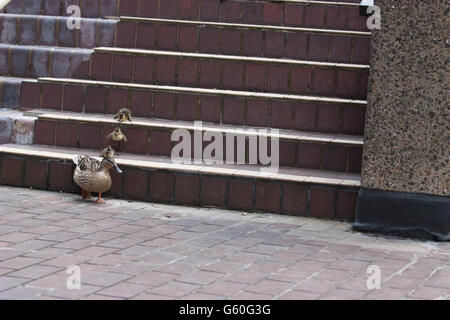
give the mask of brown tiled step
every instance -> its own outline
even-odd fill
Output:
[[[277,172],[267,172],[256,166],[240,166],[236,165],[214,166],[187,164],[175,164],[166,158],[135,156],[123,154],[115,160],[124,172],[120,175],[111,169],[113,184],[108,194],[116,197],[166,203],[174,203],[184,205],[227,208],[247,211],[251,210],[343,220],[353,220],[356,205],[357,193],[360,186],[360,176],[356,174],[337,173],[318,170],[298,169],[281,169]],[[8,145],[0,145],[0,183],[6,185],[22,186],[48,190],[80,193],[80,189],[74,183],[72,177],[75,166],[71,161],[77,154],[98,155],[93,151],[51,147]]]
[[[92,60],[90,79],[99,80],[185,86],[224,89],[329,96],[345,98],[366,99],[369,70],[369,66],[338,63],[329,63],[297,60],[210,54],[188,53],[166,51],[108,48],[96,48]]]
[[[130,0],[120,3],[119,15],[139,16],[146,17],[210,21],[221,22],[244,23],[310,27],[323,28],[334,28],[354,30],[367,30],[365,17],[360,16],[358,3],[346,1],[255,1],[229,0],[225,1],[215,0]]]
[[[67,9],[70,5],[77,5],[81,8],[81,17],[93,18],[111,16],[117,15],[118,4],[119,0],[41,0],[12,0],[5,8],[3,11],[7,13],[35,15],[68,16]]]
[[[111,114],[126,106],[130,108],[135,116],[149,118],[192,121],[198,120],[206,122],[297,130],[361,135],[363,130],[366,101],[308,96],[263,93],[231,90],[220,90],[186,87],[181,87],[135,84],[71,79],[41,78],[39,83],[24,83],[22,87],[22,109],[49,109],[79,112]]]
[[[194,136],[194,131],[212,134],[220,134],[223,138],[223,161],[225,161],[229,151],[226,136],[239,136],[245,138],[243,153],[245,162],[249,163],[250,140],[254,142],[256,147],[259,138],[267,139],[270,151],[271,140],[277,138],[279,143],[279,165],[285,167],[293,167],[329,170],[356,173],[360,173],[363,141],[361,137],[316,133],[311,133],[283,130],[279,132],[250,130],[244,127],[203,124],[201,129],[192,122],[151,120],[135,118],[132,123],[117,123],[112,116],[79,114],[63,112],[47,112],[43,110],[33,110],[25,114],[37,116],[35,127],[34,144],[43,145],[53,145],[61,147],[98,149],[102,149],[112,143],[107,137],[116,127],[120,127],[128,138],[128,142],[113,145],[116,151],[170,157],[174,146],[178,144],[179,140],[172,142],[171,135],[175,129],[187,129],[192,140]],[[205,141],[201,147],[201,154],[210,143]],[[191,157],[194,157],[194,143],[191,139]],[[232,151],[237,161],[237,150],[233,144]]]
[[[2,43],[23,45],[33,45],[52,46],[69,47],[92,48],[98,46],[110,46],[114,44],[114,38],[117,21],[108,19],[94,19],[82,17],[80,21],[80,29],[76,29],[70,30],[67,26],[68,17],[31,15],[11,14],[0,14],[0,40]]]
[[[0,75],[4,76],[37,78],[45,76],[66,77],[77,76],[77,70],[83,62],[89,62],[92,50],[86,49],[79,49],[41,46],[0,44]]]
[[[82,17],[92,18],[124,15],[148,17],[180,18],[194,20],[252,23],[303,26],[346,28],[360,30],[365,30],[365,20],[359,16],[358,6],[359,0],[322,1],[316,0],[304,1],[294,0],[270,2],[266,1],[227,1],[222,3],[218,0],[131,0],[121,1],[119,7],[119,0],[13,0],[3,11],[7,13],[63,16],[67,15],[67,7],[73,4],[80,6]]]
[[[303,28],[298,27],[264,26],[248,24],[220,23],[197,21],[162,19],[155,19],[128,17],[123,17],[117,26],[116,41],[116,47],[192,52],[249,56],[260,56],[272,58],[287,58],[304,60],[364,64],[368,64],[370,55],[370,33],[366,32],[331,29]]]

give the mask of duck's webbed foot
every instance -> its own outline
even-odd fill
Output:
[[[99,193],[98,197],[99,198],[93,201],[96,203],[105,203],[105,199],[104,201],[101,197],[101,193]]]
[[[88,191],[82,190],[82,200],[89,199],[91,199],[91,195]]]

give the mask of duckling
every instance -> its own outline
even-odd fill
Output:
[[[115,153],[115,151],[111,146],[110,144],[109,146],[104,149],[103,148],[102,155],[101,155],[103,158],[114,157]]]
[[[120,128],[115,128],[113,132],[108,135],[108,138],[115,142],[119,142],[122,141],[127,142],[127,138],[122,132]]]
[[[131,110],[127,108],[124,108],[120,110],[119,111],[115,116],[114,119],[120,121],[118,122],[123,122],[127,121],[132,122],[131,115]]]
[[[82,188],[82,199],[91,198],[91,192],[98,193],[98,198],[94,201],[99,203],[106,202],[101,198],[101,194],[107,191],[111,188],[112,182],[109,170],[114,167],[118,173],[122,173],[122,172],[117,165],[113,157],[107,157],[100,161],[87,155],[85,156],[76,156],[73,160],[76,166],[73,176],[75,183]]]

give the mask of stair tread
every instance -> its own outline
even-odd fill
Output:
[[[280,139],[315,142],[322,143],[331,143],[363,146],[363,137],[351,135],[316,132],[308,132],[292,130],[277,129],[278,133]],[[35,116],[43,120],[61,120],[98,123],[116,125],[120,124],[114,119],[112,115],[96,114],[82,114],[74,112],[47,110],[41,109],[34,109],[23,113],[29,116]],[[121,126],[153,128],[176,129],[183,129],[192,130],[196,127],[193,122],[158,119],[150,119],[137,117],[133,117],[133,122],[126,122],[120,123]],[[262,128],[242,126],[207,123],[202,123],[202,129],[211,132],[219,132],[249,135],[248,129],[258,130],[268,128]],[[266,136],[273,136],[269,129]]]
[[[225,89],[213,89],[194,87],[175,86],[165,85],[158,85],[122,82],[108,81],[91,80],[68,78],[44,77],[38,78],[39,82],[49,83],[73,84],[98,86],[117,87],[140,89],[151,89],[163,91],[167,91],[204,94],[247,97],[253,97],[279,99],[288,99],[301,101],[316,102],[333,103],[366,106],[367,100],[350,99],[319,96],[290,94],[249,91]]]
[[[361,178],[359,174],[344,173],[322,170],[289,168],[281,167],[276,171],[256,165],[243,165],[233,164],[229,165],[185,164],[173,163],[168,157],[148,156],[142,156],[122,153],[116,158],[116,162],[120,165],[151,169],[168,170],[185,172],[190,173],[231,176],[270,180],[296,182],[339,186],[346,187],[361,187]],[[13,155],[66,160],[71,160],[77,155],[82,155],[99,156],[99,151],[82,149],[78,149],[32,145],[0,144],[0,153],[15,154]]]
[[[151,18],[143,17],[125,16],[121,16],[117,19],[121,21],[142,22],[147,23],[163,23],[174,24],[197,25],[238,28],[249,29],[268,30],[285,31],[306,32],[317,33],[334,34],[347,35],[370,36],[371,32],[366,31],[350,30],[329,29],[323,28],[298,27],[282,26],[278,25],[256,24],[233,23],[225,22],[218,22],[195,20],[170,19],[164,18]],[[112,20],[117,20],[116,17],[108,17]]]
[[[40,44],[16,44],[4,43],[0,43],[0,48],[8,48],[12,47],[15,48],[36,49],[50,50],[52,49],[64,51],[78,51],[89,54],[93,52],[95,50],[89,48],[71,47],[53,46],[49,46]]]
[[[8,80],[20,82],[25,81],[33,82],[37,82],[37,79],[33,78],[24,77],[6,76],[0,76],[0,81],[3,81]]]
[[[200,58],[216,60],[228,60],[237,61],[256,62],[267,63],[282,64],[305,65],[342,68],[365,69],[369,69],[371,65],[361,64],[330,62],[325,62],[309,60],[300,60],[285,58],[278,58],[256,57],[252,56],[230,55],[221,54],[199,53],[179,51],[153,50],[130,48],[104,47],[95,47],[93,52],[119,53],[120,54],[131,54],[155,56],[173,56],[181,58]]]
[[[71,17],[69,16],[60,16],[41,14],[18,13],[17,13],[0,13],[0,20],[2,17],[19,18],[26,18],[39,19],[46,18],[58,20],[61,19],[68,19]],[[81,21],[96,21],[101,20],[105,22],[106,23],[110,23],[115,20],[114,19],[110,19],[98,17],[94,18],[90,17],[84,17],[80,16]]]

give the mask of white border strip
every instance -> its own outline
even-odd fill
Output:
[[[357,69],[370,69],[369,65],[343,63],[321,62],[301,60],[285,59],[258,57],[228,55],[210,54],[184,52],[157,50],[134,49],[128,48],[98,47],[94,48],[94,52],[121,54],[157,56],[170,56],[182,58],[210,59],[217,60],[243,61],[248,62],[281,64],[304,65],[322,67],[344,68]]]
[[[318,33],[341,34],[345,35],[366,36],[370,36],[371,32],[360,31],[327,29],[297,27],[279,26],[265,25],[245,24],[218,22],[197,21],[193,20],[164,19],[158,18],[130,17],[132,16],[120,16],[120,21],[129,21],[149,23],[165,23],[176,24],[199,25],[221,27],[239,28],[248,29],[269,30],[282,31],[305,32]]]

